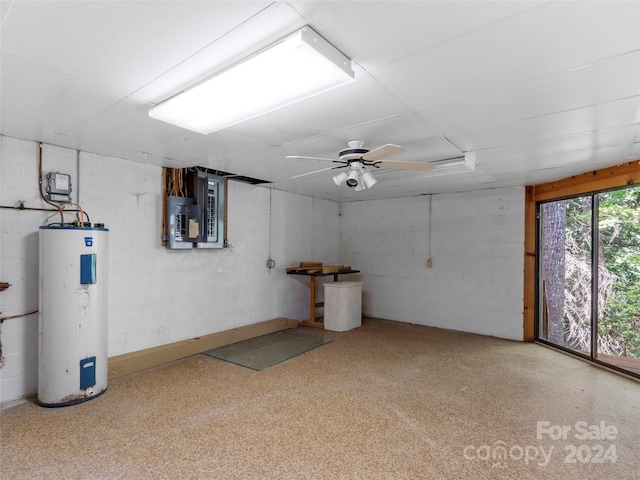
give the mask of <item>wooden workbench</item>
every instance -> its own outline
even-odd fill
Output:
[[[309,302],[310,309],[309,320],[301,322],[301,325],[320,328],[324,328],[323,322],[316,321],[315,315],[316,313],[316,308],[324,307],[324,302],[316,302],[316,281],[317,277],[333,276],[333,281],[337,283],[339,275],[352,274],[361,272],[358,270],[353,270],[344,270],[337,272],[324,273],[322,272],[312,272],[290,271],[286,273],[289,275],[301,275],[310,277],[310,304]]]

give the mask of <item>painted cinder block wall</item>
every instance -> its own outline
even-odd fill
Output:
[[[232,181],[228,183],[228,236],[231,247],[221,250],[170,251],[161,246],[161,168],[43,144],[43,172],[58,171],[72,175],[74,201],[78,200],[94,222],[104,223],[109,229],[109,324],[108,355],[113,356],[281,317],[303,320],[308,317],[308,280],[285,275],[285,267],[309,260],[337,263],[339,259],[339,204]],[[1,317],[21,314],[38,309],[38,228],[51,213],[26,210],[0,209],[0,280],[11,283],[11,287],[0,294]],[[37,392],[38,315],[6,320],[2,325],[2,341],[5,364],[0,370],[0,403]],[[0,136],[0,205],[13,206],[22,200],[27,207],[49,208],[38,195],[38,143]],[[265,266],[270,253],[277,267],[271,270]],[[322,235],[313,234],[321,229]]]
[[[363,311],[365,315],[522,340],[522,325],[524,188],[512,188],[343,204],[229,181],[228,224],[230,247],[224,250],[175,252],[160,246],[161,168],[48,145],[43,145],[43,172],[59,171],[73,175],[74,196],[89,213],[93,222],[103,222],[110,229],[109,324],[109,357],[280,317],[306,319],[308,315],[308,278],[285,275],[285,268],[303,261],[322,261],[326,264],[349,264],[363,272]],[[15,315],[38,309],[38,227],[50,213],[0,209],[0,280],[10,282],[13,286],[0,294],[1,316]],[[34,315],[5,321],[1,328],[5,365],[0,370],[0,404],[23,397],[37,391],[38,318]],[[0,205],[12,206],[23,200],[28,207],[47,207],[38,196],[38,143],[0,136]],[[265,263],[269,256],[276,261],[276,268],[268,270]],[[425,267],[430,254],[434,265],[430,270]]]
[[[342,203],[341,244],[342,261],[360,270],[363,283],[363,313],[370,316],[518,340],[523,340],[524,202],[524,187],[516,187],[460,193],[430,195],[390,200]],[[432,258],[432,268],[427,268],[428,258]]]

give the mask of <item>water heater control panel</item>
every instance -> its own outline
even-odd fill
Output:
[[[47,179],[46,192],[48,201],[61,202],[70,202],[72,189],[71,180],[71,176],[67,174],[56,172],[49,172],[46,177]]]

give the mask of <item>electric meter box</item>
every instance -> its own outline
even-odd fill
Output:
[[[72,189],[71,175],[57,172],[49,172],[46,177],[47,181],[46,190],[47,199],[50,201],[59,202],[70,202]]]

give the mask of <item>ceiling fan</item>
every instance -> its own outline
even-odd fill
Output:
[[[339,152],[337,160],[327,158],[291,155],[285,158],[311,159],[331,162],[339,165],[309,172],[291,177],[296,178],[335,169],[348,168],[348,172],[341,172],[333,177],[334,182],[339,186],[346,182],[347,186],[352,188],[356,191],[362,191],[375,185],[377,181],[370,172],[369,168],[384,168],[427,171],[434,169],[434,165],[423,162],[396,162],[382,160],[389,157],[407,151],[403,148],[393,144],[386,144],[371,150],[363,148],[363,142],[358,140],[348,141],[348,148]]]

